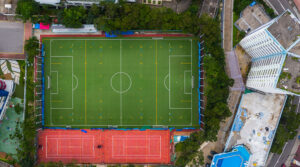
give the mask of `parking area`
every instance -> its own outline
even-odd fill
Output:
[[[8,21],[0,20],[0,37],[1,35],[0,42],[1,43],[0,50],[0,58],[5,59],[25,59],[24,52],[24,44],[25,40],[29,38],[31,35],[32,31],[32,27],[31,23],[25,23],[17,21]]]
[[[1,21],[0,24],[0,37],[1,35],[0,41],[1,45],[0,46],[0,53],[23,54],[24,32],[24,24],[21,22],[15,22]]]

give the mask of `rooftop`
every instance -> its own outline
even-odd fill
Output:
[[[287,55],[278,81],[277,84],[277,88],[278,88],[289,91],[293,93],[298,94],[300,95],[300,58],[298,58],[293,56]],[[300,50],[296,51],[299,52],[300,52]]]
[[[251,156],[249,164],[251,166],[264,166],[265,162],[267,159],[272,142],[276,132],[277,126],[279,122],[281,115],[282,110],[284,106],[285,100],[285,95],[275,94],[261,94],[252,92],[252,93],[243,94],[236,116],[228,139],[226,144],[225,151],[231,150],[234,146],[239,145],[245,145],[249,149]]]
[[[286,11],[283,15],[278,18],[273,24],[272,23],[268,29],[268,30],[277,40],[285,49],[289,48],[297,39],[298,35],[300,35],[300,25],[298,20],[290,11]]]
[[[260,4],[257,4],[253,6],[248,6],[242,11],[241,16],[235,23],[236,27],[237,25],[239,29],[245,31],[245,32],[249,31],[254,30],[264,24],[270,21],[271,20],[270,18],[265,12],[263,8]]]

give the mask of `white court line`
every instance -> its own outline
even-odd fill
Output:
[[[57,71],[51,71],[51,73],[58,73],[56,74],[57,76],[57,84],[56,88],[57,86],[57,91],[54,93],[51,92],[51,88],[50,90],[50,94],[59,94],[58,83],[58,78],[59,72]],[[50,66],[51,66],[51,65],[50,64]]]
[[[112,156],[115,157],[129,157],[127,156],[136,157],[141,157],[145,156],[152,157],[161,157],[161,145],[162,141],[161,139],[161,135],[153,135],[145,137],[141,135],[112,135]],[[151,144],[150,144],[151,142],[149,141],[157,141],[161,144],[160,145],[159,155],[151,154],[143,154],[135,155],[126,154],[126,149],[129,148],[149,148],[149,152],[150,152]],[[136,140],[142,140],[147,142],[145,143],[149,143],[148,146],[149,147],[141,146],[126,146],[128,139],[131,140],[135,141]],[[115,154],[114,151],[114,141],[118,141],[116,142],[118,143],[122,142],[123,148],[123,155],[121,154]],[[156,142],[155,144],[157,144]]]
[[[48,157],[47,152],[47,143],[48,145],[47,140],[47,135],[46,137],[46,159]]]
[[[48,154],[47,151],[48,136],[46,136],[46,158],[55,158],[53,157],[61,158],[65,158],[82,157],[88,157],[92,158],[95,157],[95,152],[94,148],[95,144],[95,136],[91,135],[88,135],[91,137],[79,135],[81,137],[63,137],[65,138],[56,137],[48,138],[52,140],[56,140],[57,148],[57,152],[55,157],[55,154]],[[59,150],[62,148],[81,148],[81,154],[78,156],[74,155],[68,156],[60,156],[63,154],[59,154]],[[93,155],[84,156],[83,151],[84,147],[83,146],[84,141],[85,143],[85,139],[93,140],[93,146],[92,144],[93,151]],[[80,139],[81,141],[81,146],[62,146],[58,144],[59,139],[60,140],[64,140],[65,139],[69,140],[76,139]],[[52,136],[56,136],[58,135],[54,135]],[[89,138],[92,137],[92,139]],[[69,135],[64,135],[67,136]],[[49,136],[51,136],[50,134]]]
[[[58,140],[56,140],[57,148],[57,157],[58,155],[59,148],[58,144]]]

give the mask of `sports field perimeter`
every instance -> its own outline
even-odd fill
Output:
[[[45,126],[50,127],[68,127],[81,128],[85,127],[89,128],[96,127],[121,127],[138,128],[147,126],[156,127],[163,126],[180,128],[183,127],[198,127],[198,102],[197,87],[198,83],[197,52],[197,48],[196,41],[189,37],[163,38],[120,38],[80,37],[66,38],[56,37],[49,37],[42,40],[45,47]]]

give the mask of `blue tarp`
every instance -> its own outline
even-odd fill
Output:
[[[118,36],[117,35],[113,33],[105,32],[105,37],[113,38]]]
[[[34,28],[36,29],[40,29],[40,24],[38,23],[39,24],[34,24]]]
[[[87,131],[83,129],[81,129],[81,132],[87,133]]]
[[[236,114],[238,114],[237,117],[238,118],[234,120],[236,121],[234,122],[232,130],[235,131],[239,132],[243,126],[244,124],[243,120],[246,118],[247,118],[247,111],[244,109],[240,109],[240,111]]]
[[[250,5],[252,8],[256,3],[256,1],[253,1]]]

